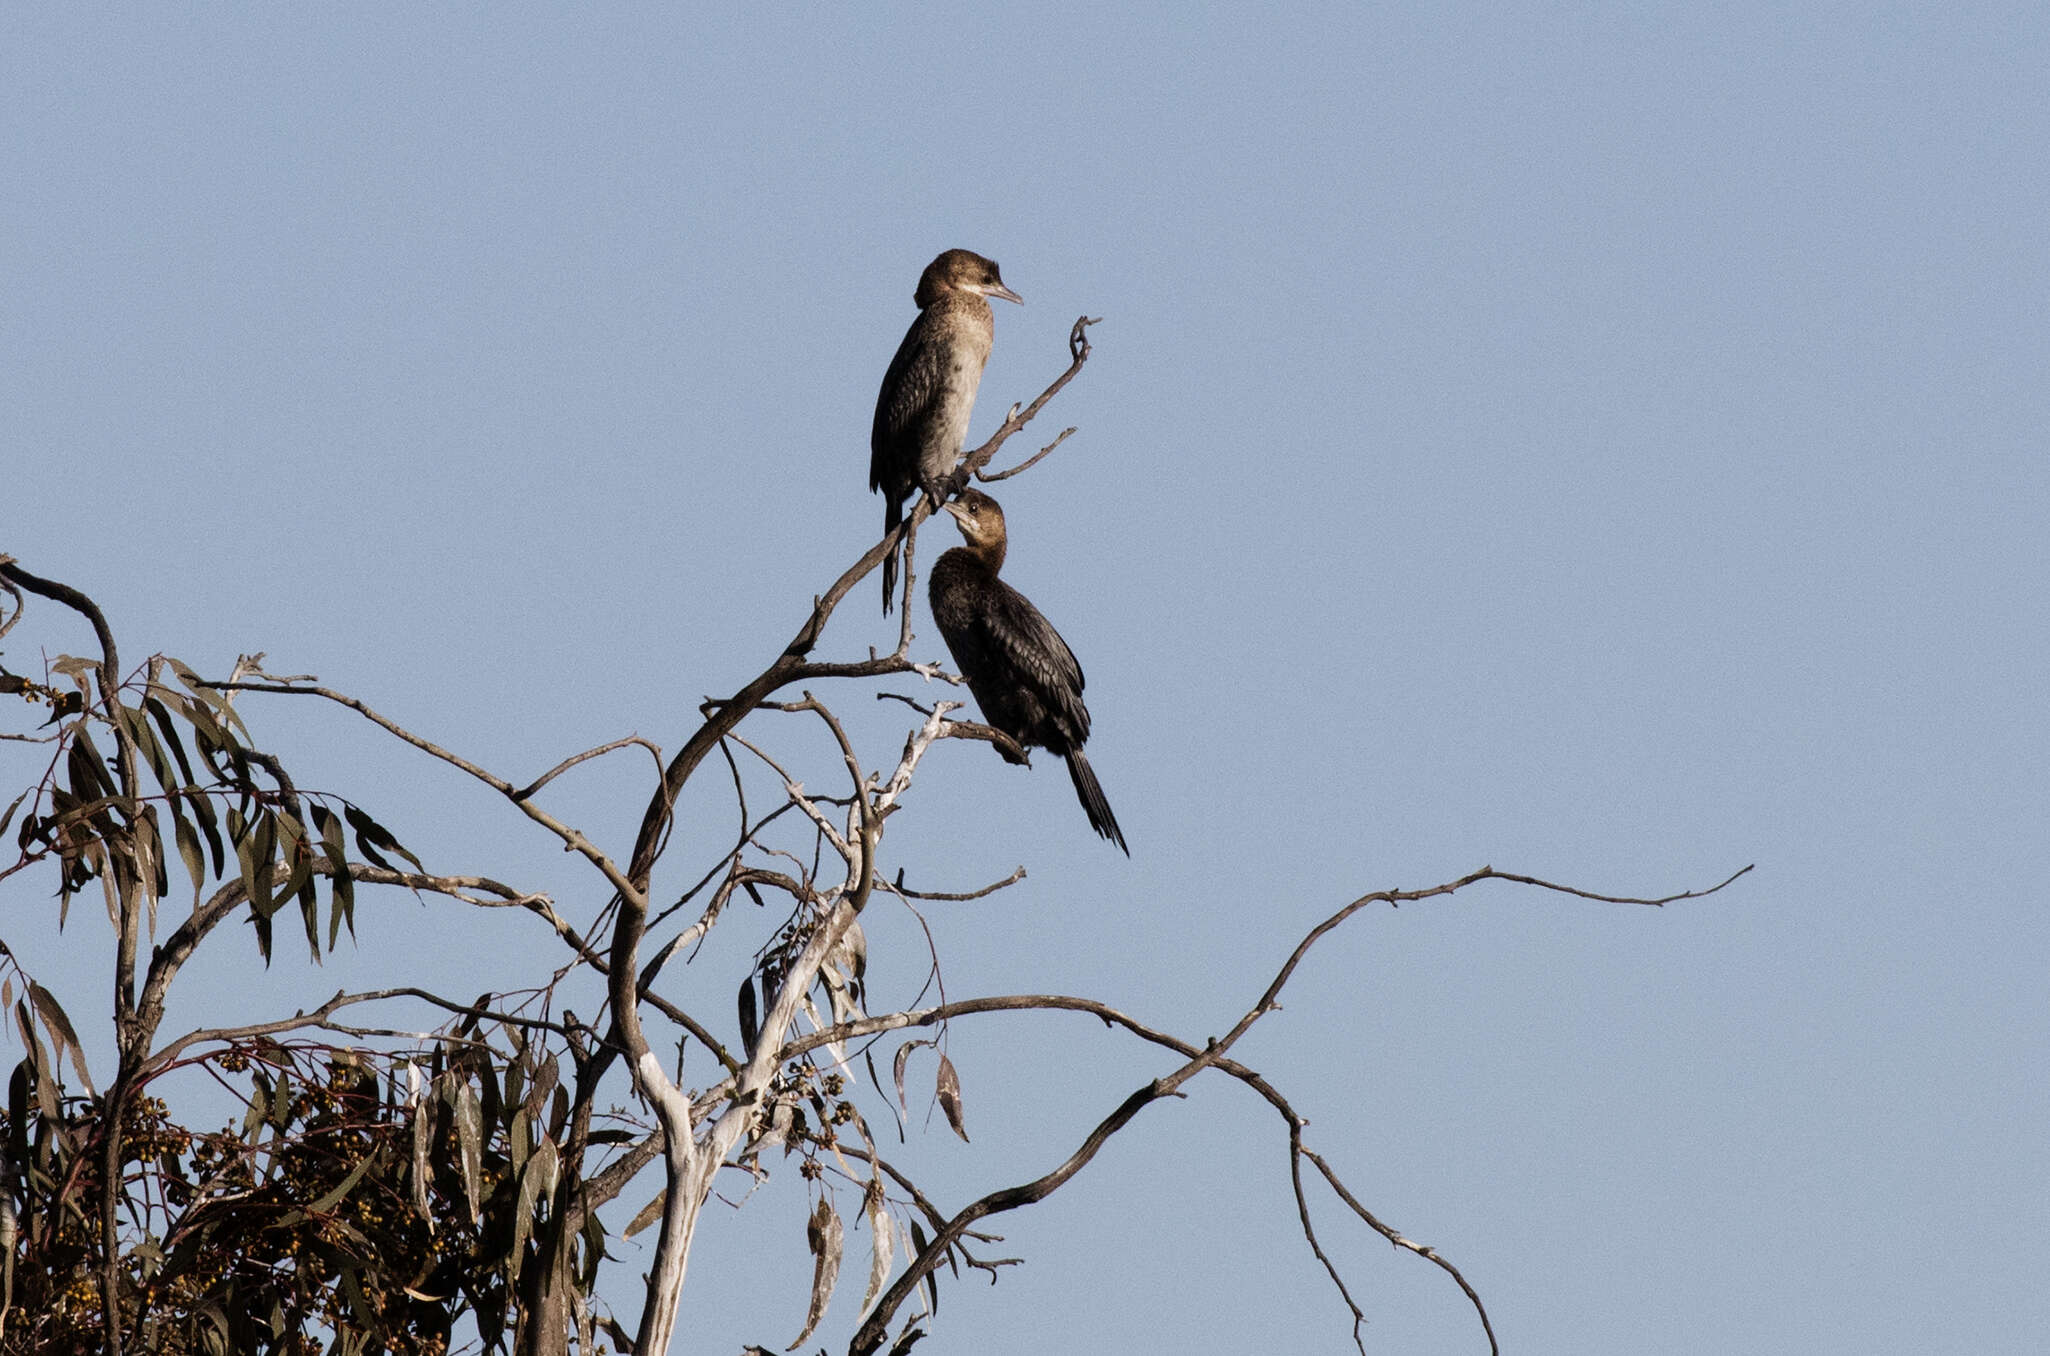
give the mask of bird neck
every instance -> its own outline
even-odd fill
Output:
[[[964,548],[992,576],[999,575],[1006,556],[1006,539],[1000,536],[993,539],[965,544]]]

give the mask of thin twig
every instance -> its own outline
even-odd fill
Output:
[[[645,901],[626,873],[576,829],[565,824],[522,797],[520,789],[478,765],[402,727],[352,696],[323,687],[268,681],[202,682],[204,686],[223,691],[249,690],[285,695],[314,695],[351,709],[407,743],[461,770],[505,796],[527,816],[554,834],[570,850],[578,853],[600,871],[614,890],[634,897],[644,913]]]
[[[906,886],[903,881],[903,870],[899,870],[896,880],[888,885],[892,892],[908,899],[951,902],[963,902],[981,899],[1024,880],[1027,874],[1025,867],[1021,865],[1008,877],[980,889],[964,893],[920,891]]]
[[[1030,469],[1061,445],[1066,439],[1078,430],[1071,426],[1062,431],[1054,440],[1028,459],[1017,466],[1001,472],[976,472],[976,479],[984,483],[998,482],[1020,474]]]
[[[559,775],[580,763],[630,745],[637,745],[649,751],[654,758],[658,775],[662,766],[662,754],[660,748],[643,737],[633,734],[572,756],[560,763],[527,786],[509,794],[516,803],[526,800]]]

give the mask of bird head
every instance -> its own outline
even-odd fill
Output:
[[[921,310],[946,291],[960,291],[988,297],[997,297],[1022,304],[1023,298],[1003,284],[998,264],[969,250],[953,249],[942,253],[929,264],[922,274],[915,298]]]
[[[1006,542],[1006,528],[1003,512],[996,500],[981,491],[970,488],[942,507],[952,516],[969,545],[981,551],[995,550],[1000,554]]]

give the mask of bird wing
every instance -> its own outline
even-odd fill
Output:
[[[1073,738],[1086,738],[1090,718],[1081,696],[1085,683],[1081,665],[1057,630],[1031,602],[1016,590],[998,579],[983,626],[989,645],[1005,657],[1012,671],[1028,679],[1047,708],[1063,717],[1072,727]]]
[[[934,344],[930,312],[922,312],[907,331],[886,372],[880,388],[872,424],[871,491],[890,486],[890,493],[901,496],[916,481],[917,450],[902,448],[903,434],[942,393],[944,369]]]

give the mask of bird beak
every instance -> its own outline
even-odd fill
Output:
[[[997,297],[1022,305],[1025,301],[1022,297],[1001,283],[997,283],[981,289],[986,296]]]
[[[950,501],[942,505],[942,509],[954,518],[964,531],[969,527],[970,517],[967,510],[958,503]]]

